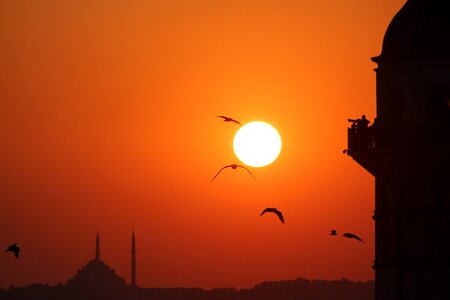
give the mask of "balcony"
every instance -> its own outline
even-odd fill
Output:
[[[371,126],[369,121],[363,117],[360,119],[347,119],[353,124],[347,129],[348,137],[348,147],[344,152],[352,156],[352,153],[362,153],[375,150],[389,150],[411,148],[450,148],[450,122],[445,122],[416,125],[406,125],[394,124],[389,126],[378,124],[377,119]]]
[[[352,123],[348,130],[348,148],[343,151],[374,176],[384,171],[391,166],[398,164],[408,164],[412,162],[433,165],[437,164],[442,165],[450,165],[450,122],[443,122],[427,124],[413,125],[382,125],[375,119],[373,124],[369,126],[370,122],[364,116],[360,119],[347,119]]]

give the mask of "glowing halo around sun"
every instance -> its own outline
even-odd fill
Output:
[[[281,150],[282,142],[279,133],[274,127],[267,123],[259,121],[244,124],[235,134],[233,144],[234,151],[239,160],[246,165],[254,167],[262,167],[268,165],[277,159]]]

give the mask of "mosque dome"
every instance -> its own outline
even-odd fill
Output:
[[[414,59],[445,59],[450,58],[450,6],[448,0],[408,0],[399,12],[393,18],[386,32],[384,37],[381,55],[373,59],[376,62],[409,60]]]
[[[91,289],[118,288],[122,288],[126,287],[126,283],[124,279],[117,275],[114,270],[107,265],[100,259],[95,259],[90,261],[83,267],[77,272],[76,276],[69,280],[66,285],[68,287],[76,287],[90,290]]]
[[[89,261],[79,270],[75,276],[67,281],[66,286],[67,288],[75,290],[82,293],[95,293],[109,291],[117,291],[122,290],[127,287],[126,281],[121,277],[116,274],[115,270],[111,268],[104,262],[100,258],[100,240],[99,235],[97,232],[95,258]],[[132,254],[135,253],[134,232],[133,230],[132,243]],[[132,264],[135,263],[133,254]]]

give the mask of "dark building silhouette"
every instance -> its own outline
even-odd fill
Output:
[[[294,280],[263,282],[250,289],[246,289],[236,290],[232,288],[218,288],[210,290],[205,290],[198,288],[145,288],[128,286],[128,288],[120,290],[99,290],[95,293],[86,293],[81,290],[71,289],[63,285],[51,286],[39,284],[32,284],[24,287],[12,288],[7,291],[0,289],[0,299],[9,300],[122,300],[235,300],[290,300],[294,299],[305,300],[322,300],[326,299],[339,300],[374,300],[374,281],[360,282],[352,282],[345,279],[329,281],[321,280],[310,280],[299,278]]]
[[[66,284],[67,288],[72,290],[77,293],[85,293],[90,294],[106,290],[118,291],[123,290],[127,287],[126,281],[123,278],[116,274],[115,270],[111,268],[104,262],[100,259],[100,240],[99,235],[97,232],[95,258],[86,263],[77,273],[74,277],[68,280]],[[134,231],[133,229],[132,240],[132,247],[131,254],[132,252],[131,265],[131,285],[136,286],[135,242]]]
[[[136,287],[136,254],[135,243],[135,239],[134,228],[132,234],[132,239],[131,244],[132,242],[131,253],[131,258],[132,256],[131,263],[131,286]]]
[[[99,232],[97,232],[96,241],[96,249],[95,258],[96,260],[100,260],[100,243]]]
[[[377,117],[375,123],[360,131],[356,120],[348,119],[354,123],[349,130],[348,154],[375,177],[375,231],[376,235],[375,258],[375,298],[379,300],[450,299],[450,77],[450,2],[445,0],[408,0],[391,22],[385,34],[381,55],[372,59],[379,65],[376,71],[377,89]]]
[[[315,300],[331,299],[336,300],[373,300],[374,290],[374,281],[360,282],[352,282],[345,279],[328,281],[322,280],[309,280],[301,278],[293,280],[263,282],[250,289],[219,288],[208,290],[197,288],[144,288],[136,286],[136,257],[135,236],[133,231],[131,241],[131,284],[127,285],[124,279],[116,274],[114,270],[101,260],[100,253],[100,238],[97,232],[95,257],[82,267],[73,278],[69,279],[65,285],[61,283],[57,285],[32,284],[20,287],[11,287],[7,290],[0,289],[0,300],[105,300],[203,300],[207,299],[212,300],[288,300],[292,299]]]

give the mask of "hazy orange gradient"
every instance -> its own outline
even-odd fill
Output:
[[[375,65],[369,58],[380,54],[385,28],[406,0],[337,1],[333,0],[214,0],[129,0],[37,1],[5,0],[0,2],[0,247],[16,242],[24,249],[18,262],[8,254],[0,255],[0,287],[37,282],[55,284],[74,276],[78,268],[94,257],[96,229],[100,230],[102,259],[130,282],[130,233],[135,227],[137,251],[137,284],[146,287],[249,287],[264,280],[307,278],[367,280],[375,277],[371,266],[374,255],[374,224],[371,218],[374,207],[374,178],[341,151],[346,148],[347,118],[366,114],[371,121],[375,115]],[[232,140],[238,126],[220,121],[216,115],[227,115],[243,122],[263,120],[277,128],[283,140],[283,149],[278,159],[270,166],[251,170],[259,182],[254,181],[247,173],[227,170],[211,184],[211,179],[222,166],[238,162],[233,152]],[[330,229],[358,233],[368,244],[327,236]],[[287,222],[283,225],[275,218],[262,218],[258,214],[266,207],[276,207],[283,211]]]

